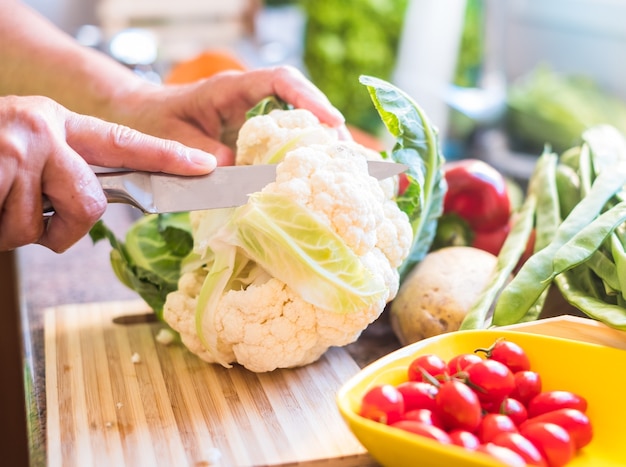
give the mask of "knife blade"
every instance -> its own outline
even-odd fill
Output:
[[[136,171],[102,172],[96,174],[109,203],[122,203],[131,205],[148,214],[189,211],[233,207],[245,204],[250,194],[261,190],[276,179],[276,165],[257,164],[244,166],[228,166],[218,167],[210,174],[199,176],[180,176],[167,174]],[[368,170],[370,175],[380,180],[402,173],[407,169],[407,165],[386,161],[368,161]],[[54,209],[49,200],[44,198],[44,214],[50,214]]]

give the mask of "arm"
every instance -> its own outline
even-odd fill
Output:
[[[245,112],[265,97],[274,94],[293,105],[311,110],[322,122],[341,129],[347,136],[342,115],[332,106],[324,95],[298,71],[290,67],[280,67],[241,72],[222,73],[202,82],[178,86],[161,86],[148,83],[123,66],[104,54],[81,46],[34,11],[15,0],[0,0],[0,8],[14,11],[15,15],[0,15],[0,61],[3,65],[0,75],[0,94],[44,95],[57,101],[74,112],[96,116],[109,121],[120,123],[151,135],[176,140],[215,154],[220,165],[233,164],[234,138],[245,117]]]
[[[124,94],[149,85],[131,71],[111,58],[95,50],[82,46],[29,7],[16,0],[0,0],[0,10],[14,14],[0,14],[0,61],[2,68],[0,75],[0,95],[43,95],[49,97],[75,112],[111,120],[115,113],[111,105],[123,98]]]

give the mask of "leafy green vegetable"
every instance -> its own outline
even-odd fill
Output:
[[[524,150],[532,151],[539,150],[548,142],[556,152],[561,152],[579,143],[581,134],[588,128],[602,124],[612,125],[622,133],[626,133],[626,103],[613,96],[588,77],[559,74],[546,65],[540,65],[529,74],[514,82],[509,91],[507,123],[509,133],[515,145]]]
[[[112,249],[110,256],[113,271],[122,283],[139,294],[154,311],[160,320],[167,293],[176,290],[183,260],[191,253],[193,244],[188,213],[176,213],[172,214],[148,215],[141,218],[130,227],[125,236],[124,241],[119,240],[115,235],[100,219],[89,232],[93,243],[106,239],[110,242]]]
[[[262,100],[256,105],[246,113],[246,119],[252,118],[252,117],[260,115],[265,115],[276,109],[281,110],[286,110],[292,108],[291,106],[276,96],[271,96]]]
[[[430,123],[424,111],[404,92],[383,80],[369,76],[360,76],[360,82],[366,86],[383,122],[396,141],[391,153],[391,158],[396,162],[406,164],[408,168],[406,174],[410,182],[407,190],[397,200],[399,207],[409,216],[414,234],[413,244],[410,255],[400,268],[401,281],[410,271],[428,252],[436,234],[437,222],[443,211],[443,200],[447,188],[442,168],[445,161],[440,148],[438,133]]]

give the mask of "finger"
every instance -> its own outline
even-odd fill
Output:
[[[265,71],[272,74],[274,78],[270,81],[273,85],[273,94],[275,94],[283,100],[298,108],[307,108],[318,117],[320,121],[334,127],[341,126],[345,124],[345,119],[339,110],[332,105],[325,94],[310,81],[298,70],[292,67],[278,67]]]
[[[109,123],[99,119],[81,115],[71,114],[66,121],[66,137],[68,144],[90,164],[108,167],[119,167],[150,171],[158,171],[182,175],[197,175],[211,172],[216,167],[217,163],[215,156],[198,149],[189,147],[174,141],[158,138],[141,133],[121,125]]]
[[[233,165],[235,160],[234,145],[230,146],[226,143],[226,136],[224,136],[225,141],[221,142],[218,140],[207,136],[207,132],[200,126],[191,125],[184,121],[176,121],[168,127],[168,135],[190,147],[198,148],[215,156],[218,166]]]
[[[309,110],[322,122],[333,127],[339,127],[345,124],[345,119],[339,110],[332,105],[325,94],[323,93],[296,68],[289,66],[281,66],[272,68],[263,68],[246,72],[229,72],[228,76],[239,75],[238,87],[246,93],[246,99],[250,105],[254,105],[262,99],[269,96],[275,95],[297,108],[304,108]],[[227,78],[227,72],[222,75]]]
[[[18,178],[13,174],[8,173],[3,170],[3,177],[8,177],[2,182],[8,181],[8,186],[2,193],[0,221],[0,251],[8,251],[27,244],[36,242],[43,232],[43,223],[41,207],[37,215],[33,215],[37,204],[36,198],[41,196],[38,184],[25,182],[23,177]]]
[[[94,173],[80,156],[72,151],[69,147],[64,147],[62,157],[52,158],[45,168],[41,181],[42,192],[49,198],[55,211],[53,215],[48,218],[44,229],[38,238],[36,242],[57,252],[64,251],[85,235],[106,210],[107,202],[101,187]],[[31,215],[42,217],[41,202]]]

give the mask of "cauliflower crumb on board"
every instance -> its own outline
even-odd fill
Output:
[[[169,345],[175,341],[176,337],[175,333],[171,329],[165,328],[160,329],[154,339],[160,344],[165,345]]]
[[[135,364],[141,363],[141,356],[136,352],[134,352],[131,356],[131,361],[134,365]]]

